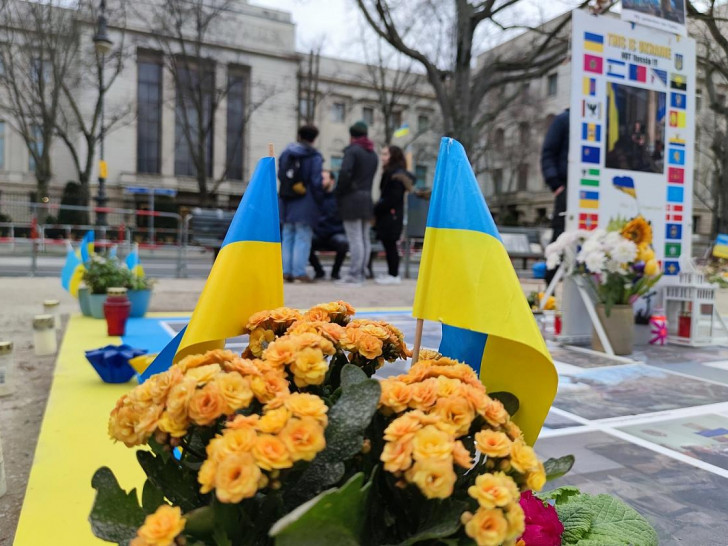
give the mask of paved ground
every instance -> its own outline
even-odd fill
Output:
[[[560,482],[575,484],[591,492],[607,492],[621,496],[651,520],[660,534],[662,544],[728,544],[725,492],[728,480],[728,348],[709,348],[698,350],[670,347],[659,349],[638,348],[631,360],[614,360],[574,349],[552,346],[552,351],[561,378],[559,393],[536,449],[543,457],[575,453],[578,465]],[[60,290],[57,278],[0,278],[0,338],[15,340],[19,382],[16,394],[0,399],[0,435],[3,441],[9,493],[0,499],[0,546],[10,546],[20,509],[54,365],[54,358],[32,356],[30,320],[41,310],[43,298],[61,298],[63,313],[76,312],[76,301]],[[285,285],[286,304],[299,307],[339,298],[348,300],[356,307],[409,307],[413,301],[415,282],[407,281],[399,286],[381,286],[373,284],[346,290],[327,282],[310,285]],[[158,283],[152,301],[152,311],[187,311],[192,310],[204,282],[200,279],[163,279]],[[413,337],[414,323],[407,313],[382,312],[378,314],[402,327],[410,341]],[[440,330],[433,325],[425,329],[424,345],[437,346]],[[396,372],[396,366],[384,372]]]

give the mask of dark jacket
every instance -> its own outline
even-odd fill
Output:
[[[317,224],[319,217],[319,203],[322,198],[322,170],[323,160],[321,154],[313,147],[304,143],[293,143],[288,146],[280,156],[278,165],[279,169],[286,164],[288,155],[293,155],[301,158],[300,172],[307,190],[304,196],[296,199],[286,199],[279,196],[279,211],[281,223],[304,223],[313,227]]]
[[[351,144],[345,148],[336,190],[339,211],[342,221],[362,219],[367,220],[372,217],[372,203],[371,192],[375,173],[377,169],[378,159],[376,153],[372,150],[367,150],[357,144]]]
[[[326,241],[335,234],[341,234],[345,233],[343,225],[340,217],[338,211],[336,196],[333,192],[328,192],[324,191],[320,204],[320,215],[319,220],[314,229],[314,236],[322,241]]]
[[[401,168],[390,171],[386,169],[382,175],[380,186],[380,197],[374,207],[375,225],[377,237],[383,240],[388,239],[398,239],[402,232],[404,212],[404,201],[405,193],[413,188],[415,176]]]
[[[541,165],[543,176],[548,186],[554,191],[567,183],[569,140],[569,111],[568,109],[555,117],[547,131],[543,145],[541,157]]]

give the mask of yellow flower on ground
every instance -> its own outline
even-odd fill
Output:
[[[430,378],[424,381],[410,385],[411,398],[409,404],[412,409],[427,410],[433,406],[437,401],[438,397],[437,384],[436,379]]]
[[[217,374],[221,372],[220,364],[214,363],[192,369],[186,372],[185,377],[188,378],[193,379],[201,386],[212,380]]]
[[[546,476],[542,461],[538,461],[537,468],[532,470],[527,474],[526,481],[526,486],[530,489],[534,491],[540,491],[546,483]]]
[[[315,395],[307,393],[295,393],[283,399],[284,405],[291,411],[292,415],[299,418],[308,417],[315,418],[324,428],[328,422],[327,414],[328,408],[321,398]]]
[[[201,486],[200,489],[200,493],[205,494],[211,492],[215,487],[215,478],[217,471],[218,462],[212,458],[207,458],[202,464],[198,473],[198,482]]]
[[[296,358],[297,347],[291,338],[287,337],[283,337],[269,344],[262,354],[263,359],[275,367],[280,367],[286,365],[290,365]]]
[[[227,405],[216,383],[212,382],[207,384],[201,389],[197,389],[192,396],[190,400],[188,409],[189,417],[194,423],[205,426],[210,424],[227,411]]]
[[[413,437],[416,432],[422,428],[422,424],[419,415],[425,415],[421,412],[413,411],[404,414],[391,422],[384,431],[383,437],[386,442],[393,442]]]
[[[298,352],[294,362],[291,366],[290,369],[294,376],[294,382],[299,388],[311,385],[320,385],[323,381],[328,370],[328,363],[324,358],[323,352],[317,348],[307,347]]]
[[[407,438],[400,440],[386,443],[380,456],[380,460],[384,463],[384,469],[392,473],[403,471],[407,470],[412,464],[412,442],[411,438]]]
[[[444,460],[428,460],[416,461],[414,465],[406,471],[405,476],[408,482],[415,484],[426,498],[430,499],[435,498],[448,498],[452,493],[456,479],[456,475],[452,466],[452,458]]]
[[[476,479],[474,485],[468,488],[468,493],[472,498],[476,499],[481,507],[488,509],[498,507],[505,507],[513,502],[517,502],[520,496],[518,488],[513,479],[501,472],[497,472],[493,474],[487,473],[479,475]]]
[[[250,387],[249,381],[236,372],[221,373],[216,376],[215,380],[224,399],[228,407],[233,411],[243,408],[247,408],[253,397],[253,393]]]
[[[265,470],[278,470],[291,467],[293,462],[286,446],[279,437],[268,434],[263,434],[258,436],[255,445],[253,446],[252,453],[258,465]]]
[[[159,429],[177,438],[184,436],[187,432],[189,425],[189,420],[185,418],[183,421],[179,421],[175,420],[170,416],[169,412],[165,411],[159,421],[158,424]]]
[[[320,423],[311,417],[305,417],[301,419],[292,418],[286,425],[280,433],[279,437],[285,445],[294,462],[299,460],[310,461],[321,451],[325,448],[326,444],[324,434],[324,430]]]
[[[166,403],[166,410],[175,422],[183,422],[187,420],[189,403],[196,390],[197,383],[195,379],[191,378],[185,378],[179,383],[173,386],[168,393]]]
[[[474,438],[476,442],[476,446],[479,451],[489,457],[496,457],[500,458],[505,457],[510,454],[511,445],[511,441],[505,433],[488,429],[484,429],[475,434]]]
[[[502,404],[499,400],[491,399],[486,405],[483,416],[490,425],[496,427],[504,424],[509,420],[509,415]]]
[[[281,407],[273,410],[267,410],[255,426],[259,432],[266,433],[275,434],[281,431],[287,423],[291,415],[290,411],[285,407]]]
[[[410,386],[402,382],[395,379],[385,379],[380,382],[381,389],[380,404],[395,413],[399,413],[403,411],[407,408],[412,396],[412,392]]]
[[[454,447],[454,442],[451,436],[432,425],[428,425],[415,433],[413,440],[413,455],[414,459],[419,461],[430,460],[448,460],[452,458],[452,454]]]
[[[511,540],[520,537],[523,533],[525,529],[525,515],[523,510],[518,501],[513,503],[507,507],[505,515],[508,525],[508,529],[506,538]]]
[[[532,470],[537,470],[539,467],[539,461],[532,447],[528,446],[523,440],[516,440],[511,445],[510,464],[518,473],[525,474]]]
[[[652,243],[652,229],[649,223],[640,215],[630,221],[622,228],[621,235],[635,243],[637,245],[646,244],[648,245]]]
[[[264,350],[275,338],[275,334],[273,330],[261,328],[255,328],[250,334],[248,348],[253,355],[260,358]]]
[[[222,435],[222,441],[219,446],[224,455],[232,453],[237,453],[250,451],[253,447],[257,439],[257,435],[255,431],[252,427],[243,427],[232,429],[226,429]]]
[[[479,508],[474,515],[465,525],[466,534],[472,538],[478,546],[495,546],[499,545],[504,541],[508,531],[508,524],[502,511],[498,509],[487,509]]]
[[[174,543],[175,538],[184,530],[186,520],[182,516],[181,510],[179,507],[162,504],[154,513],[147,516],[144,523],[137,532],[137,536],[145,541],[148,546],[168,546]]]
[[[455,429],[455,435],[460,436],[466,434],[469,430],[475,416],[475,413],[468,400],[461,396],[453,395],[446,398],[441,398],[437,401],[434,412],[435,414],[440,416],[447,423],[452,425]]]
[[[453,450],[453,454],[454,462],[463,468],[469,469],[472,464],[472,456],[468,450],[461,441],[457,440],[455,443]]]
[[[249,453],[239,453],[230,455],[218,464],[215,480],[215,490],[217,498],[223,503],[237,503],[244,499],[254,496],[257,491],[261,474],[260,469],[253,458]]]

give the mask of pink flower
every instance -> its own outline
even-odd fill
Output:
[[[520,501],[520,505],[525,514],[525,531],[519,540],[523,540],[526,546],[560,546],[561,542],[561,536],[564,530],[564,526],[560,521],[554,507],[545,503],[533,495],[532,491],[526,491],[521,494]]]

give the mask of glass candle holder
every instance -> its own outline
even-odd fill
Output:
[[[15,390],[14,375],[14,366],[13,343],[9,341],[0,341],[0,397],[12,394]]]
[[[61,330],[60,309],[60,301],[56,299],[49,299],[43,301],[44,314],[52,315],[54,318],[54,325],[56,330]]]
[[[54,319],[52,315],[36,315],[33,320],[33,329],[34,351],[36,356],[43,356],[55,354],[57,349],[56,333],[54,326]]]

